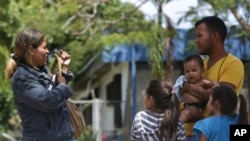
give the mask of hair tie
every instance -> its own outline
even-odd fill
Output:
[[[10,57],[16,61],[17,63],[18,58],[13,52],[12,54],[11,52]]]

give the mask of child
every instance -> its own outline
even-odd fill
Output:
[[[196,122],[195,126],[193,128],[194,134],[198,137],[200,141],[229,141],[230,133],[229,126],[235,124],[248,124],[247,110],[246,103],[246,99],[241,95],[239,95],[240,101],[241,102],[240,106],[239,115],[235,113],[237,106],[237,101],[238,103],[236,91],[230,87],[225,85],[220,85],[222,86],[215,87],[212,91],[211,95],[210,95],[208,104],[207,105],[207,109],[210,115],[214,115],[209,117],[202,120]]]
[[[202,118],[203,116],[203,111],[209,98],[209,94],[212,90],[210,89],[213,85],[212,81],[207,80],[202,77],[204,71],[204,67],[202,58],[198,55],[194,54],[196,55],[191,55],[187,57],[184,61],[184,75],[180,76],[177,80],[174,86],[174,90],[177,96],[181,102],[180,107],[181,112],[180,115],[180,119],[185,123],[191,123],[196,121]],[[185,82],[190,83],[197,84],[197,88],[199,88],[204,92],[200,93],[200,97],[195,97],[195,96],[191,94],[186,92],[182,87],[183,83],[187,83]]]
[[[137,113],[134,119],[130,134],[130,140],[133,141],[167,141],[165,140],[172,141],[182,141],[186,140],[186,137],[183,122],[179,118],[179,114],[178,107],[179,103],[177,97],[172,92],[172,88],[168,85],[166,81],[156,80],[151,80],[146,90],[144,99],[144,103],[146,110]]]

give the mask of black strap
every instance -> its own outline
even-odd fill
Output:
[[[206,102],[196,102],[186,103],[185,101],[184,106],[184,107],[193,106],[199,109],[204,109],[206,106]]]

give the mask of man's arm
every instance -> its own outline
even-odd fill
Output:
[[[207,83],[207,79],[204,79],[201,84],[194,84],[188,83],[184,83],[182,89],[181,88],[181,93],[182,93],[186,92],[195,97],[199,99],[206,100],[208,99],[212,89],[210,89],[220,85],[225,85],[229,86],[234,89],[236,88],[233,84],[226,82],[221,82],[211,81],[209,80],[212,84],[209,89],[206,83],[205,85],[206,81]]]
[[[201,99],[202,100],[207,101],[211,92],[211,89],[204,89],[199,83],[195,84],[188,83],[184,83],[182,89],[181,88],[181,93],[188,93],[193,96],[197,98],[197,99]]]

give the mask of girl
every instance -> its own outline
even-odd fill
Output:
[[[229,141],[230,133],[229,126],[235,124],[248,124],[247,110],[246,105],[246,101],[243,95],[239,95],[240,101],[240,107],[239,114],[236,113],[237,103],[238,101],[236,93],[231,87],[225,85],[222,85],[218,86],[213,89],[208,102],[207,107],[208,111],[210,115],[214,115],[199,121],[194,125],[193,130],[200,141]]]
[[[183,123],[179,118],[179,113],[178,106],[179,104],[178,99],[175,94],[172,93],[172,88],[168,85],[166,81],[156,80],[151,80],[148,87],[146,90],[144,99],[144,103],[146,110],[137,113],[134,119],[133,124],[131,129],[130,138],[133,141],[172,141],[176,140],[178,141],[182,141],[186,140],[186,138]]]

